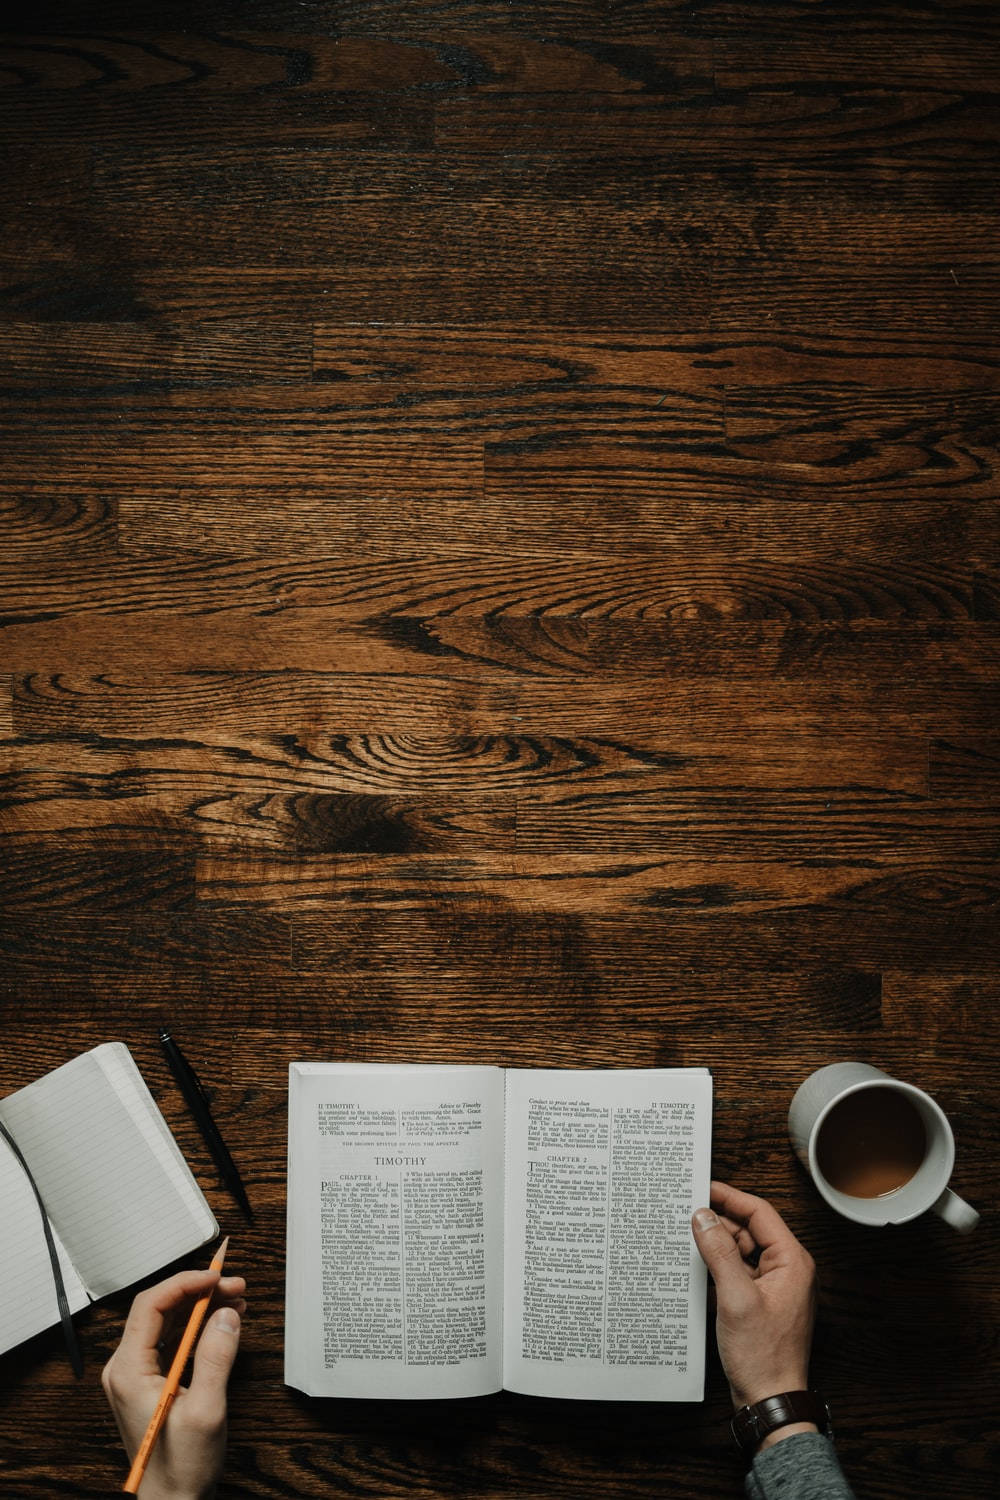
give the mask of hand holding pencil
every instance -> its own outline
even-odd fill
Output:
[[[130,1474],[131,1490],[145,1500],[202,1500],[212,1493],[224,1459],[226,1436],[226,1386],[237,1348],[245,1282],[242,1277],[220,1276],[221,1262],[218,1254],[208,1270],[182,1272],[136,1296],[119,1346],[105,1368],[101,1379],[130,1459],[137,1459],[159,1409],[162,1413],[157,1435],[149,1448],[144,1475]],[[161,1347],[169,1321],[178,1316],[187,1320],[188,1350],[182,1340],[165,1381]],[[213,1295],[218,1305],[207,1320],[195,1352],[190,1386],[176,1384]],[[177,1394],[163,1398],[173,1385]]]

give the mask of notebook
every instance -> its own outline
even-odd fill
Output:
[[[125,1044],[109,1042],[79,1056],[0,1101],[0,1118],[22,1152],[48,1211],[71,1311],[138,1281],[218,1235],[218,1224]],[[24,1170],[0,1136],[0,1286],[0,1353],[59,1321],[55,1284],[38,1205]]]

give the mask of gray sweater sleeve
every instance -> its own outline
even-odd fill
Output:
[[[826,1437],[818,1433],[797,1433],[757,1454],[745,1483],[745,1493],[749,1500],[854,1500],[853,1493],[842,1472],[833,1446]]]

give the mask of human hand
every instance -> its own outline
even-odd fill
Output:
[[[226,1441],[226,1386],[238,1346],[241,1311],[245,1310],[245,1279],[206,1269],[182,1272],[136,1296],[118,1347],[102,1371],[102,1382],[130,1460],[134,1458],[158,1402],[171,1355],[161,1355],[160,1345],[174,1322],[182,1332],[194,1301],[212,1290],[219,1305],[207,1319],[195,1350],[190,1386],[179,1388],[155,1445],[139,1489],[140,1500],[204,1500],[212,1495],[224,1460]]]
[[[815,1264],[769,1202],[714,1180],[711,1185],[712,1210],[697,1209],[692,1220],[695,1242],[716,1286],[718,1347],[736,1409],[786,1391],[806,1389],[815,1309]],[[796,1431],[816,1430],[813,1424],[800,1423],[780,1429],[771,1436],[775,1441]]]

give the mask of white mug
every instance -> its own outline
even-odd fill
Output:
[[[837,1212],[858,1223],[879,1227],[907,1222],[929,1209],[961,1233],[969,1233],[979,1222],[979,1213],[947,1187],[954,1163],[954,1137],[948,1120],[938,1104],[922,1090],[895,1079],[873,1066],[855,1062],[843,1062],[822,1067],[805,1079],[794,1096],[789,1111],[789,1131],[795,1152],[811,1175],[821,1195]],[[874,1086],[903,1092],[919,1113],[925,1130],[926,1147],[923,1161],[912,1177],[895,1190],[873,1198],[850,1195],[837,1189],[825,1177],[816,1158],[819,1132],[831,1111],[849,1095]]]

